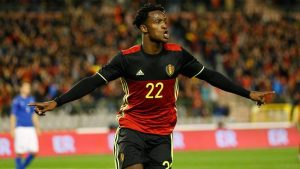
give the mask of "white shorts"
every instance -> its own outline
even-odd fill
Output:
[[[33,153],[37,153],[39,149],[37,133],[34,127],[16,127],[15,132],[15,143],[14,145],[16,154]]]

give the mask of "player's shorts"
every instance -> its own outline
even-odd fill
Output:
[[[173,157],[172,134],[164,136],[165,135],[158,135],[142,133],[137,131],[125,128],[119,128],[116,133],[115,140],[114,150],[115,160],[116,169],[123,169],[132,165],[137,164],[143,164],[144,169],[171,169]]]
[[[15,142],[14,147],[15,145],[15,150],[16,154],[33,153],[37,153],[39,149],[38,143],[38,139],[36,131],[34,127],[16,127],[15,132]]]

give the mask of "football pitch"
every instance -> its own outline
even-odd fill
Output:
[[[297,149],[287,148],[289,149],[271,149],[249,150],[236,150],[214,151],[188,152],[175,152],[174,156],[173,169],[300,169],[300,163],[297,157]],[[91,156],[67,156],[45,157],[37,158],[28,169],[114,169],[114,161],[112,155],[95,155]],[[9,159],[3,160],[0,160],[0,169],[14,169],[14,159]]]

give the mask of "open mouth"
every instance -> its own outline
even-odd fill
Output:
[[[169,34],[167,30],[166,31],[165,30],[163,34],[164,38],[168,39],[169,38]]]

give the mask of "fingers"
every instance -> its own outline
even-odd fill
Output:
[[[256,102],[257,106],[259,106],[259,107],[264,104],[265,104],[265,99],[263,98],[259,98],[261,99]]]
[[[36,102],[32,102],[27,105],[29,106],[42,106],[43,104],[44,103]]]
[[[275,94],[275,91],[265,91],[267,92],[262,92],[261,95],[265,96],[266,95]]]
[[[45,116],[45,112],[47,111],[46,106],[44,103],[34,102],[30,103],[29,102],[28,106],[35,106],[34,111],[37,115],[41,116]]]
[[[269,91],[271,92],[263,92],[259,97],[258,95],[259,100],[258,98],[256,105],[257,103],[257,107],[258,105],[259,107],[264,104],[265,104],[265,96],[270,94],[274,94],[276,92],[273,91]]]
[[[35,107],[34,110],[35,113],[40,116],[45,116],[45,112],[49,111],[50,110],[52,109],[50,108],[51,106],[50,102],[31,102],[33,103],[29,103],[28,106],[33,106]]]
[[[45,107],[36,106],[34,109],[34,111],[37,115],[41,116],[45,116],[47,114],[45,114],[47,110],[46,109]]]
[[[261,106],[261,105],[265,104],[265,100],[267,99],[267,101],[270,95],[274,95],[275,93],[275,91],[271,91],[259,92],[254,91],[250,93],[250,98],[254,101],[256,102],[257,106]]]
[[[35,108],[34,111],[37,115],[41,116],[45,116],[45,112],[42,111],[37,108]]]
[[[275,94],[275,91],[265,91],[267,92],[262,92],[260,96],[259,97],[259,101],[258,99],[257,104],[260,108],[261,105],[265,104],[265,100],[266,98],[265,97],[269,96],[267,95],[271,95]]]

